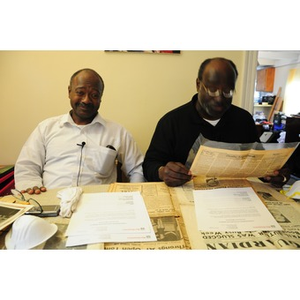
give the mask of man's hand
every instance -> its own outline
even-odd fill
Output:
[[[22,190],[21,192],[22,194],[27,193],[30,195],[36,194],[40,194],[41,192],[45,192],[47,191],[46,187],[42,186],[41,187],[35,186],[33,187],[27,188],[26,190]]]
[[[290,171],[288,168],[285,168],[275,171],[273,176],[269,176],[264,178],[264,181],[270,182],[274,187],[281,188],[290,178]]]
[[[169,162],[164,166],[160,167],[158,171],[160,179],[165,182],[168,186],[173,187],[182,185],[192,179],[192,175],[189,169],[186,168],[182,163],[178,162]]]

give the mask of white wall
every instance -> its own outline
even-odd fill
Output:
[[[281,98],[282,96],[284,101],[283,104],[283,111],[286,115],[295,114],[300,112],[300,103],[299,99],[300,81],[295,82],[295,87],[294,91],[288,91],[287,84],[288,78],[291,70],[296,69],[296,73],[300,74],[300,64],[289,64],[291,65],[286,65],[281,67],[277,67],[275,73],[274,88],[273,93],[276,95],[280,86],[282,88],[281,93]],[[298,78],[299,80],[299,76],[295,76]]]
[[[275,74],[274,85],[273,94],[276,95],[280,87],[282,88],[281,91],[281,97],[283,97],[285,93],[285,89],[288,76],[290,68],[290,66],[283,66],[281,67],[277,67],[275,70]]]
[[[236,63],[239,73],[235,96],[233,100],[234,104],[241,105],[242,89],[244,78],[244,69],[245,51],[182,51],[180,55],[162,54],[130,53],[109,53],[102,51],[0,51],[0,80],[1,84],[0,95],[0,118],[1,122],[0,131],[1,148],[0,153],[0,164],[13,164],[17,157],[22,146],[31,132],[39,122],[46,118],[68,112],[70,108],[67,89],[70,76],[79,69],[86,67],[94,69],[104,78],[105,88],[101,106],[99,112],[106,118],[122,123],[133,135],[144,154],[147,149],[158,119],[164,114],[170,110],[189,101],[196,90],[196,79],[199,66],[203,60],[210,57],[221,56],[231,59]]]

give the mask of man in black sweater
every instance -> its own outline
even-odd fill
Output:
[[[215,141],[231,143],[248,143],[259,142],[258,133],[252,115],[247,111],[232,104],[232,99],[235,89],[235,84],[238,76],[238,72],[234,63],[230,60],[223,58],[206,59],[200,66],[196,83],[198,93],[193,96],[191,101],[169,112],[160,119],[156,128],[149,147],[146,153],[143,165],[144,176],[149,181],[163,181],[169,186],[179,186],[192,179],[192,175],[189,169],[191,161],[188,156],[190,151],[200,134],[207,139]],[[276,176],[277,178],[268,178],[268,180],[282,181],[284,176]]]

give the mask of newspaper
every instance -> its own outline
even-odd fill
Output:
[[[141,243],[137,242],[131,243],[100,243],[66,247],[67,238],[65,235],[68,225],[67,223],[56,222],[58,229],[55,235],[48,240],[42,249],[71,250],[96,250],[94,249],[103,250],[167,250],[186,249],[185,243],[184,243],[177,216],[162,216],[160,217],[150,217],[153,227],[155,234],[156,232],[157,242],[153,242]],[[0,238],[1,241],[1,235]]]
[[[157,242],[135,243],[104,243],[104,249],[111,250],[115,250],[119,249],[126,250],[140,249],[164,250],[178,250],[187,249],[186,238],[183,234],[181,227],[182,223],[181,217],[176,213],[169,190],[165,183],[160,182],[151,183],[148,182],[144,183],[115,183],[111,185],[109,191],[112,192],[126,192],[139,191],[142,195],[146,205],[153,228],[157,238]]]
[[[15,221],[15,220],[33,207],[32,205],[20,204],[5,202],[0,201],[0,232]]]
[[[276,249],[300,249],[300,205],[296,202],[284,196],[269,185],[256,181],[249,181],[249,182],[260,198],[267,207],[273,216],[283,229],[283,231],[275,231],[227,232],[210,232],[197,230],[197,224],[192,194],[188,190],[193,188],[191,184],[187,187],[181,187],[173,188],[173,195],[174,201],[180,205],[181,211],[189,238],[190,244],[192,249],[222,250],[237,249],[251,250]]]
[[[144,199],[155,232],[157,237],[158,242],[136,243],[100,243],[92,245],[88,245],[69,247],[65,247],[66,241],[65,232],[69,222],[69,218],[55,217],[45,218],[51,223],[56,223],[58,226],[58,232],[46,242],[44,249],[110,249],[146,249],[160,250],[171,249],[207,249],[212,250],[223,249],[300,249],[300,204],[288,198],[272,187],[268,184],[263,183],[256,179],[235,181],[243,186],[247,181],[247,186],[251,185],[260,198],[283,229],[283,231],[222,232],[202,232],[197,229],[197,224],[194,206],[193,191],[196,187],[194,186],[195,182],[191,181],[180,187],[167,187],[163,182],[149,183],[118,183],[110,185],[109,189],[98,187],[86,188],[85,192],[118,191],[140,191]],[[49,191],[49,194],[39,195],[38,200],[43,203],[55,203],[59,200],[55,198],[56,191]],[[4,241],[5,233],[0,236],[0,248],[4,248]]]
[[[287,161],[298,145],[298,143],[284,143],[264,144],[260,143],[244,144],[233,144],[209,141],[207,141],[201,145],[195,157],[190,169],[193,175],[193,176],[211,178],[213,182],[217,178],[237,178],[260,177],[271,175],[277,170],[281,169],[282,167]]]
[[[83,250],[98,249],[111,250],[115,249],[130,250],[134,249],[171,250],[180,249],[178,250],[190,249],[187,243],[187,239],[182,230],[183,219],[178,214],[174,207],[169,189],[162,181],[157,183],[116,183],[112,184],[107,187],[96,186],[92,187],[84,187],[84,192],[101,192],[105,191],[114,192],[129,192],[138,191],[142,194],[155,233],[157,238],[157,242],[148,242],[142,243],[138,242],[130,243],[101,243],[86,245],[66,247],[66,240],[65,233],[68,227],[69,219],[60,217],[61,216],[46,218],[50,223],[54,223],[58,226],[58,230],[55,235],[48,240],[44,246],[44,249],[71,250]],[[56,197],[57,190],[50,190],[42,195],[38,195],[38,200],[42,203],[57,203],[58,199]],[[0,248],[4,249],[4,234],[0,236]]]
[[[110,185],[109,192],[136,192],[136,191],[140,192],[145,202],[146,207],[148,212],[151,217],[151,215],[158,216],[164,216],[168,215],[173,216],[175,212],[173,204],[170,195],[168,187],[165,183],[161,182],[150,183],[149,181],[144,183],[114,183]]]

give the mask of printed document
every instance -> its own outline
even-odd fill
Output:
[[[233,144],[208,141],[204,146],[202,143],[196,154],[190,169],[193,175],[197,177],[218,178],[237,178],[260,177],[264,177],[273,174],[275,170],[279,170],[286,162],[298,145],[298,143],[266,144],[255,143],[251,144]]]
[[[123,192],[111,193],[100,193],[82,194],[81,198],[76,209],[71,218],[66,234],[68,237],[66,247],[71,246],[88,244],[106,242],[137,242],[156,241],[156,237],[147,211],[142,197],[140,192]]]
[[[208,190],[195,190],[193,191],[198,230],[203,231],[275,231],[283,230],[251,187],[243,187],[241,188],[224,188]]]

